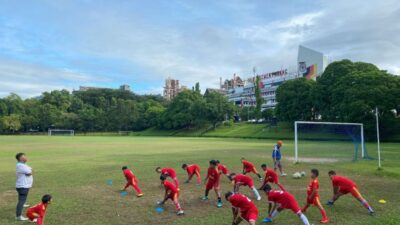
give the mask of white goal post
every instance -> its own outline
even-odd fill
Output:
[[[330,125],[334,125],[353,126],[360,126],[361,150],[361,155],[363,159],[366,155],[365,153],[364,136],[364,127],[362,123],[351,123],[331,122],[324,122],[306,121],[295,121],[294,126],[294,132],[295,144],[294,142],[295,148],[294,147],[295,153],[295,159],[294,157],[295,163],[298,163],[299,162],[298,153],[298,125],[301,124],[311,124]]]
[[[61,135],[75,136],[74,135],[74,130],[70,129],[48,129],[48,136]]]

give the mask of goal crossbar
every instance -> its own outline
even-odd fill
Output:
[[[333,125],[356,126],[360,126],[361,142],[361,154],[363,159],[365,156],[364,134],[364,127],[363,123],[357,123],[335,122],[331,122],[303,121],[295,121],[294,125],[295,135],[295,163],[297,163],[299,162],[298,157],[298,124],[312,124],[329,125]]]

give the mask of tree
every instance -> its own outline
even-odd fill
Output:
[[[315,116],[313,112],[313,90],[316,84],[314,80],[308,80],[305,78],[298,78],[300,79],[290,80],[285,82],[278,87],[276,97],[278,104],[276,108],[276,113],[279,119],[286,121],[293,122],[297,120],[313,120]]]
[[[12,114],[8,116],[3,116],[1,120],[1,126],[3,130],[5,130],[13,132],[17,131],[21,128],[21,124],[19,115],[13,114]]]
[[[256,103],[255,112],[255,116],[257,120],[261,118],[261,109],[262,105],[264,102],[264,100],[261,95],[261,89],[260,85],[262,85],[260,80],[260,76],[256,76],[255,84],[255,93]]]
[[[234,109],[232,104],[228,102],[227,98],[223,95],[217,92],[213,91],[212,91],[208,93],[204,96],[204,97],[206,101],[206,119],[213,124],[214,128],[215,128],[218,123],[225,120],[233,117],[233,113]]]
[[[274,109],[266,109],[262,111],[262,118],[266,121],[270,121],[273,117],[274,119],[275,113]]]

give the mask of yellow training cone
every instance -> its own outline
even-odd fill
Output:
[[[378,203],[384,204],[387,202],[383,199],[382,199],[378,201],[380,202]]]

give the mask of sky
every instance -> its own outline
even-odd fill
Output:
[[[82,86],[95,86],[116,88],[123,84],[129,84],[133,91],[140,94],[161,94],[165,78],[171,77],[190,87],[199,82],[202,89],[219,87],[219,77],[230,78],[235,73],[243,77],[249,77],[254,67],[258,73],[271,72],[296,65],[297,51],[300,44],[322,52],[332,60],[348,59],[373,63],[394,74],[400,74],[400,5],[397,0],[320,0],[302,0],[290,1],[262,0],[258,1],[238,0],[167,0],[138,1],[134,0],[37,0],[33,1],[17,0],[0,0],[0,98],[13,92],[24,98],[39,96],[42,92],[58,89],[74,90]]]

